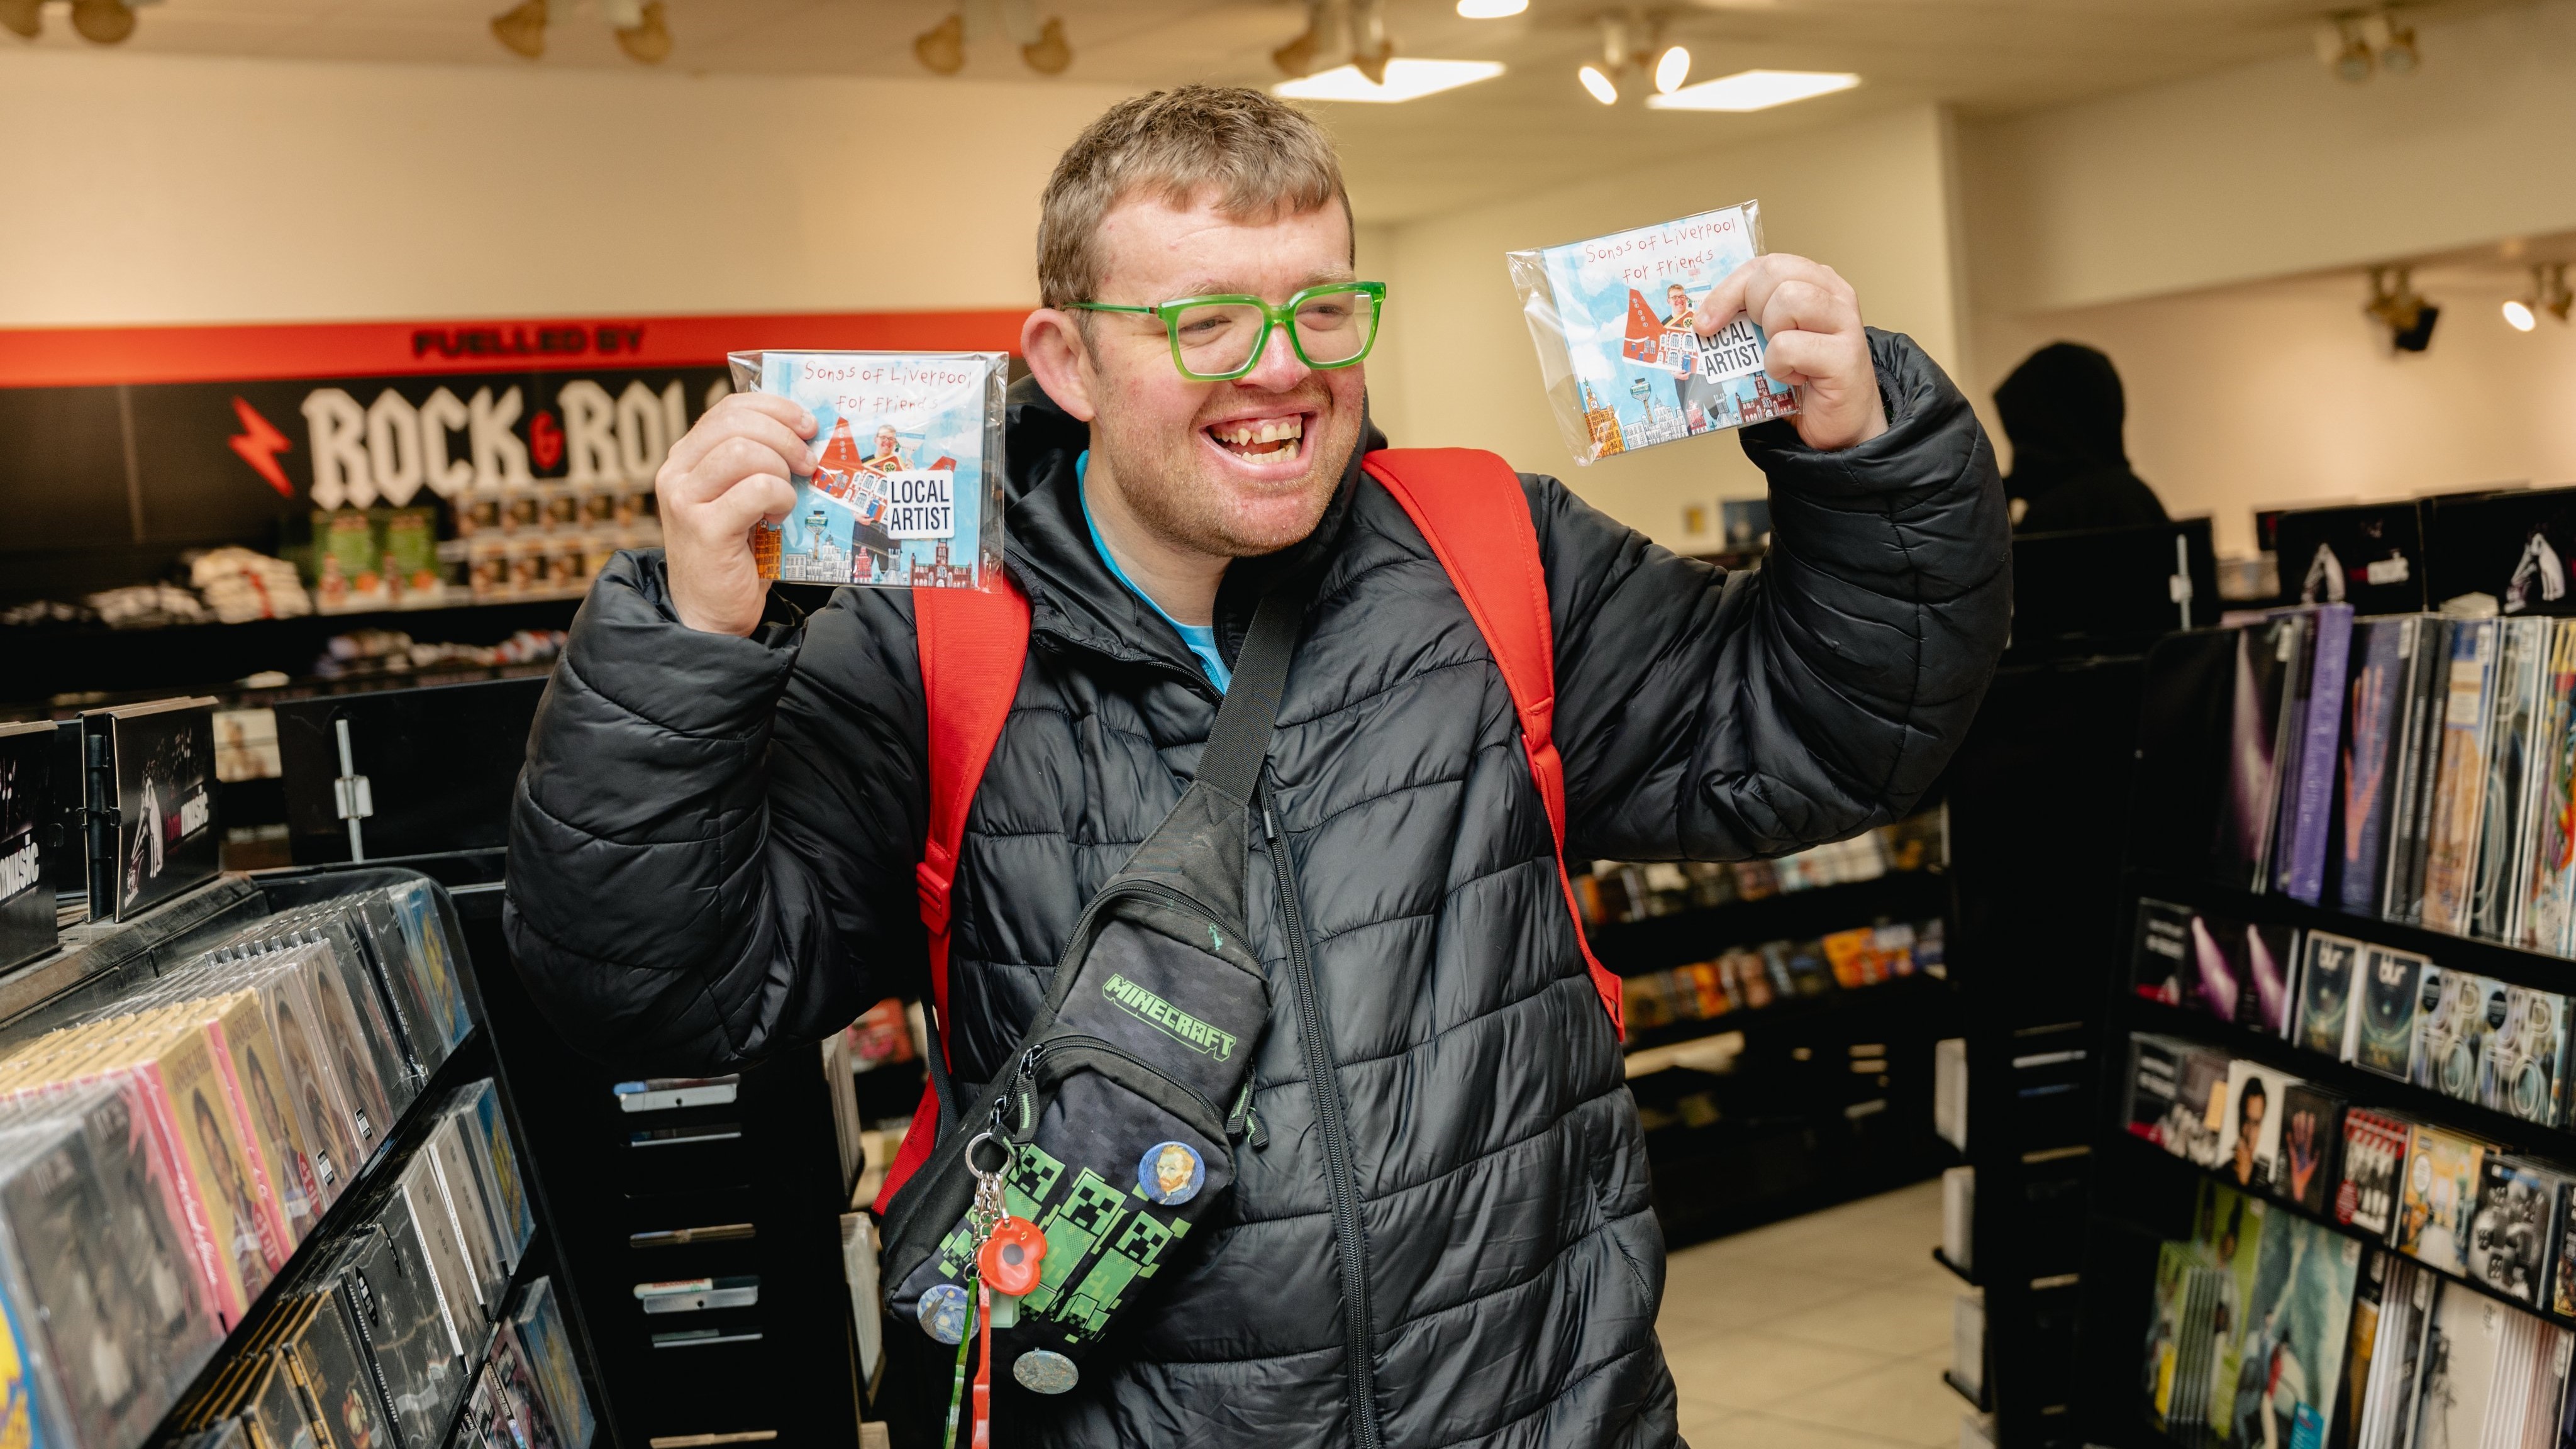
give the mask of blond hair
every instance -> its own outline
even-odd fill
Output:
[[[1043,194],[1038,239],[1038,272],[1042,306],[1057,307],[1094,298],[1103,267],[1096,236],[1103,216],[1122,199],[1139,192],[1176,206],[1187,206],[1212,192],[1215,208],[1229,218],[1256,222],[1301,214],[1338,201],[1349,218],[1349,204],[1333,144],[1313,118],[1255,89],[1188,85],[1124,100],[1099,117],[1062,155]]]

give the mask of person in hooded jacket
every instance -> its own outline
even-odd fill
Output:
[[[1676,1393],[1654,1333],[1665,1261],[1618,1039],[1586,966],[1508,688],[1454,585],[1398,502],[1359,465],[1384,439],[1367,415],[1363,344],[1269,326],[1238,377],[1191,377],[1173,300],[1247,293],[1278,309],[1355,281],[1349,208],[1331,145],[1311,119],[1257,91],[1185,86],[1116,105],[1067,150],[1040,202],[1039,291],[1007,409],[1007,570],[1032,605],[1032,645],[955,863],[945,1039],[955,1080],[979,1084],[1004,1072],[1084,904],[1190,783],[1256,600],[1283,578],[1308,590],[1261,789],[1278,830],[1250,830],[1246,925],[1270,979],[1271,1019],[1253,1054],[1254,1139],[1217,1214],[1194,1231],[1068,1392],[1045,1398],[995,1374],[995,1443],[1090,1446],[1672,1446]],[[925,843],[925,701],[910,592],[848,587],[804,617],[761,583],[745,530],[791,507],[790,476],[811,468],[815,419],[781,397],[732,396],[677,441],[658,478],[666,549],[618,556],[585,601],[536,719],[514,803],[504,923],[522,976],[576,1047],[673,1072],[734,1069],[819,1040],[889,993],[929,996],[914,873]],[[1845,836],[1907,812],[1939,773],[1975,710],[2009,627],[2008,521],[1990,446],[1958,390],[1908,338],[1863,328],[1852,288],[1815,261],[1771,255],[1717,285],[1697,325],[1749,314],[1769,329],[1771,376],[1801,386],[1802,413],[1741,433],[1768,478],[1775,540],[1764,567],[1734,576],[1662,549],[1538,474],[1517,479],[1544,561],[1571,857],[1744,859]],[[939,1443],[954,1352],[894,1323],[882,1401],[900,1443]]]
[[[2131,471],[2124,444],[2125,399],[2122,383],[2109,357],[2098,350],[2068,341],[2040,348],[2016,368],[1994,394],[1997,410],[2015,457],[2004,487],[2016,510],[2015,530],[2030,533],[2154,524],[2168,521],[2166,512],[2152,489]]]

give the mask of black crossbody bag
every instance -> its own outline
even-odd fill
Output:
[[[1037,1393],[1063,1392],[1078,1380],[1080,1362],[1147,1294],[1151,1281],[1234,1183],[1237,1145],[1260,1134],[1251,1107],[1251,1062],[1269,1016],[1269,982],[1244,930],[1249,823],[1304,607],[1304,590],[1279,589],[1260,601],[1193,781],[1166,818],[1084,908],[1058,961],[1045,1000],[994,1082],[941,1092],[956,1108],[931,1154],[888,1204],[882,1280],[891,1333],[922,1333],[950,1345],[966,1330],[980,1237],[970,1218],[980,1172],[1001,1174],[1006,1211],[1035,1225],[1047,1243],[1036,1286],[992,1317],[992,1363]]]

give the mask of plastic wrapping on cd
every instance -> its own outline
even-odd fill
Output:
[[[995,352],[924,353],[767,350],[728,355],[735,388],[788,397],[817,419],[815,471],[794,478],[795,503],[784,520],[754,524],[752,539],[763,577],[793,582],[909,587],[985,587],[998,577],[1003,555],[1003,414],[1008,354]]]
[[[1697,310],[1717,283],[1762,252],[1759,202],[1748,201],[1673,221],[1558,246],[1507,253],[1510,273],[1536,346],[1547,398],[1574,459],[1582,465],[1647,446],[1789,415],[1798,410],[1796,392],[1764,371],[1767,341],[1761,328],[1741,314],[1704,338],[1694,328]]]

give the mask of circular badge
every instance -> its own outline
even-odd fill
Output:
[[[1033,1349],[1022,1354],[1013,1362],[1012,1375],[1022,1386],[1036,1393],[1052,1395],[1064,1393],[1075,1386],[1079,1378],[1078,1367],[1068,1358],[1051,1350]]]
[[[936,1341],[949,1345],[959,1344],[965,1335],[970,1299],[963,1287],[948,1283],[939,1283],[924,1292],[918,1304],[917,1317],[925,1333]]]
[[[1192,1200],[1204,1186],[1205,1168],[1199,1152],[1187,1144],[1176,1141],[1166,1141],[1149,1148],[1140,1160],[1137,1175],[1140,1190],[1152,1201],[1165,1206],[1176,1206]]]

